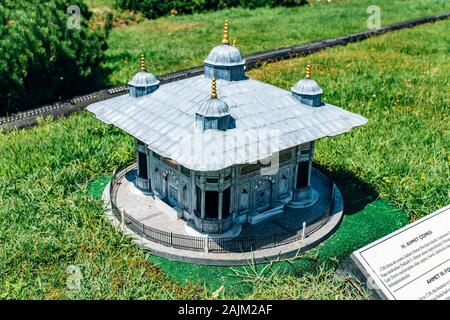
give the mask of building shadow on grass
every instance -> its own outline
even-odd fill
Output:
[[[376,200],[379,196],[378,192],[369,184],[357,177],[350,171],[340,169],[338,170],[332,170],[320,164],[314,163],[314,167],[318,169],[332,179],[333,181],[338,187],[343,197],[344,205],[344,214],[349,215],[356,213],[364,209],[369,204]]]

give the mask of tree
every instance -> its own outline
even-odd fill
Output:
[[[103,52],[106,48],[106,39],[108,30],[90,30],[88,24],[90,17],[87,6],[82,3],[77,5],[81,15],[78,29],[76,24],[68,26],[68,19],[72,17],[76,19],[79,17],[67,13],[67,8],[74,2],[66,0],[36,0],[32,1],[22,0],[2,0],[0,11],[0,114],[15,112],[19,110],[50,102],[79,93],[91,87],[104,56]]]
[[[306,4],[307,0],[164,0],[115,0],[115,5],[120,8],[124,9],[141,11],[147,18],[155,18],[169,14],[175,8],[177,13],[191,13],[235,7],[239,6],[249,8],[254,8],[268,6],[293,6]]]

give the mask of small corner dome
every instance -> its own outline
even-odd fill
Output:
[[[147,87],[156,86],[160,84],[160,81],[152,74],[144,70],[142,70],[136,74],[128,84],[135,87]]]
[[[206,117],[221,117],[225,116],[230,115],[229,107],[228,106],[226,102],[220,99],[216,98],[208,98],[201,103],[196,113],[201,116]]]
[[[320,87],[316,81],[312,79],[305,78],[297,82],[293,88],[292,87],[292,92],[301,95],[318,95],[323,93],[322,89]]]
[[[141,55],[140,66],[140,70],[132,79],[128,84],[129,90],[129,95],[136,98],[139,97],[150,94],[159,88],[160,81],[152,74],[148,72],[146,68],[145,63],[144,55]]]
[[[238,48],[231,46],[227,44],[223,44],[213,48],[205,60],[204,63],[211,65],[218,66],[227,66],[244,65],[245,61],[240,52]]]

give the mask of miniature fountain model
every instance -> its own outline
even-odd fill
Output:
[[[341,220],[343,207],[341,194],[329,178],[312,166],[316,140],[341,134],[368,122],[364,117],[320,101],[323,91],[311,77],[311,65],[307,66],[306,77],[297,82],[290,92],[245,76],[245,61],[236,45],[229,45],[228,21],[226,21],[222,44],[213,48],[204,62],[204,75],[198,76],[161,85],[157,78],[146,70],[144,57],[141,58],[141,69],[129,83],[129,94],[90,105],[87,109],[103,122],[117,126],[135,138],[137,163],[112,179],[112,185],[103,192],[105,201],[112,204],[112,218],[123,222],[123,231],[133,235],[140,244],[156,254],[178,260],[209,264],[242,264],[251,259],[258,262],[294,254],[300,250],[304,250],[323,240],[335,230]]]

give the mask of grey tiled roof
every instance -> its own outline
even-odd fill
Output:
[[[327,137],[338,135],[348,131],[354,127],[363,125],[368,121],[361,116],[328,104],[316,108],[307,106],[297,101],[289,91],[252,79],[231,82],[217,79],[218,97],[227,103],[232,116],[235,120],[235,128],[224,131],[214,130],[197,130],[195,122],[195,114],[202,102],[210,96],[211,81],[202,75],[163,85],[153,93],[137,98],[124,95],[90,105],[87,109],[103,122],[117,126],[136,138],[148,144],[149,148],[165,157],[172,158],[188,168],[201,171],[216,170],[236,164],[241,164],[265,158],[271,154],[304,143]]]

